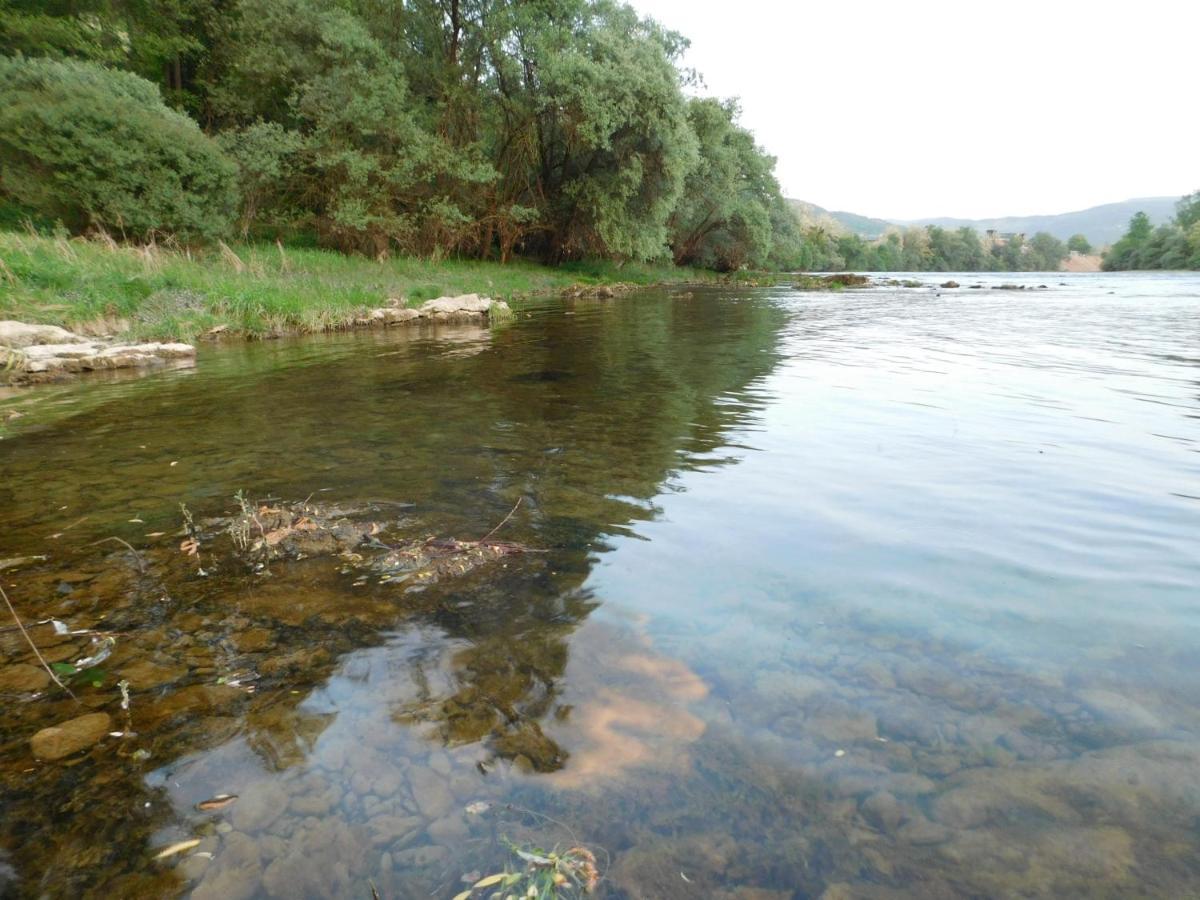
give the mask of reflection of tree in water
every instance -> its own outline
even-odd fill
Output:
[[[605,306],[579,306],[575,317],[551,316],[495,333],[492,348],[468,358],[425,356],[352,358],[333,375],[325,365],[265,374],[255,390],[213,390],[201,376],[171,384],[169,410],[186,413],[190,449],[205,464],[203,495],[227,497],[248,484],[296,497],[325,486],[337,497],[379,496],[410,500],[432,533],[478,538],[522,497],[525,502],[503,536],[548,551],[412,595],[386,585],[352,589],[324,560],[279,567],[272,578],[194,578],[194,568],[174,550],[145,551],[146,577],[128,554],[81,550],[74,573],[71,554],[24,580],[14,599],[31,619],[54,615],[78,627],[103,626],[122,634],[105,688],[80,690],[86,704],[115,709],[114,677],[140,662],[146,683],[134,683],[132,723],[150,760],[137,762],[117,743],[107,742],[74,766],[29,765],[27,735],[78,713],[59,698],[6,710],[0,752],[6,814],[0,841],[29,885],[40,883],[79,893],[104,888],[126,895],[175,892],[176,873],[146,866],[147,848],[182,812],[144,779],[244,739],[271,772],[302,764],[335,715],[305,710],[303,703],[350,651],[379,643],[396,622],[429,623],[463,645],[452,657],[453,691],[433,691],[394,712],[401,721],[427,723],[422,732],[450,744],[485,742],[492,752],[538,771],[557,770],[569,754],[548,732],[572,711],[561,702],[570,639],[596,605],[581,588],[606,538],[654,515],[652,500],[679,471],[722,463],[711,457],[757,409],[751,385],[774,367],[781,312],[766,303],[703,295],[674,301],[635,298]],[[48,428],[13,449],[34,456],[53,444],[61,463],[85,481],[93,473],[97,530],[128,518],[130,469],[98,459],[75,419],[68,428]],[[149,418],[115,402],[103,415],[130,424],[127,442],[170,459],[171,413]],[[262,676],[254,695],[218,682],[222,676],[249,667]],[[264,463],[288,446],[288,469],[264,485]],[[24,483],[12,489],[24,517],[33,504]],[[201,514],[225,510],[181,489]]]
[[[449,635],[468,639],[469,645],[453,651],[449,661],[457,687],[450,695],[439,691],[426,675],[425,666],[440,666],[441,659],[413,660],[411,676],[419,688],[416,698],[395,711],[394,719],[404,724],[432,724],[424,733],[451,746],[486,741],[495,753],[510,760],[524,755],[522,764],[543,772],[558,769],[568,754],[543,735],[538,721],[553,713],[564,714],[557,702],[559,683],[566,669],[569,637],[596,605],[578,591],[567,592],[559,599],[548,594],[534,595],[527,584],[524,604],[514,598],[522,596],[487,585],[470,602],[470,610],[480,609],[479,619],[460,609],[455,616],[438,615],[438,623]]]
[[[439,615],[438,624],[451,636],[470,640],[451,660],[458,687],[446,697],[428,694],[397,712],[399,721],[433,723],[430,735],[452,744],[486,741],[492,753],[539,772],[560,770],[570,753],[545,733],[544,724],[569,718],[573,711],[557,701],[568,660],[568,641],[596,604],[580,589],[607,535],[630,532],[628,523],[653,516],[652,500],[677,471],[723,463],[710,455],[726,444],[733,429],[748,422],[759,406],[746,389],[772,369],[781,314],[769,305],[712,298],[642,306],[617,304],[581,308],[577,319],[557,317],[545,321],[540,339],[517,357],[501,351],[476,356],[471,383],[481,385],[496,424],[474,473],[479,482],[496,486],[489,503],[498,511],[516,495],[527,500],[530,514],[523,516],[513,536],[535,547],[561,547],[552,560],[556,573],[519,586],[486,581],[463,607]],[[629,702],[618,716],[615,701],[592,711],[599,744],[622,715],[636,728],[636,706]],[[528,339],[521,329],[500,333],[500,345]]]

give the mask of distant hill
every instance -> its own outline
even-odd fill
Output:
[[[1075,234],[1084,234],[1096,247],[1114,242],[1126,232],[1130,218],[1139,211],[1145,212],[1154,224],[1166,223],[1174,217],[1177,197],[1154,197],[1136,199],[1102,205],[1083,210],[1052,215],[1030,216],[1013,216],[990,219],[966,219],[944,218],[921,219],[909,224],[936,225],[946,228],[957,228],[965,225],[980,231],[992,229],[1003,232],[1022,232],[1029,235],[1042,230],[1064,240]]]
[[[880,219],[871,218],[853,213],[840,211],[830,211],[811,203],[796,199],[791,199],[787,201],[805,227],[817,225],[824,227],[833,234],[853,233],[865,238],[872,239],[882,236],[893,223]]]
[[[842,211],[830,211],[802,200],[789,199],[788,202],[804,226],[821,225],[834,234],[852,233],[870,239],[880,237],[890,227],[902,227],[906,225],[937,225],[947,229],[967,226],[982,232],[992,229],[1002,232],[1021,232],[1030,235],[1043,230],[1065,241],[1074,234],[1083,234],[1097,247],[1115,242],[1125,233],[1130,218],[1138,211],[1144,211],[1155,225],[1173,220],[1177,197],[1154,197],[1135,199],[1102,205],[1079,211],[1051,215],[1002,217],[990,219],[962,219],[945,217],[893,222]]]

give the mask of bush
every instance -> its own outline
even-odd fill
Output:
[[[81,61],[0,57],[0,192],[41,215],[58,219],[75,232],[98,226],[137,239],[168,233],[186,238],[215,236],[227,229],[236,204],[234,167],[190,118],[165,106],[155,86],[137,76]]]

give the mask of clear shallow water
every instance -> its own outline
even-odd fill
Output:
[[[18,895],[369,896],[453,896],[466,873],[495,871],[507,856],[498,839],[599,848],[611,897],[1189,896],[1200,890],[1196,824],[1200,808],[1200,498],[1200,279],[1191,275],[1049,275],[956,278],[965,288],[800,294],[785,289],[647,293],[608,303],[547,304],[497,330],[394,331],[206,350],[194,371],[25,392],[0,404],[23,411],[0,442],[2,555],[46,554],[50,558],[0,575],[23,616],[116,633],[106,681],[77,689],[83,702],[121,718],[116,678],[132,681],[131,738],[106,739],[72,763],[36,763],[27,743],[34,731],[82,712],[58,695],[6,695],[0,740],[8,892]],[[178,549],[179,501],[201,517],[230,512],[238,488],[255,497],[399,503],[413,533],[482,537],[521,499],[502,536],[543,550],[414,592],[341,573],[336,558],[274,564],[259,573],[220,564],[205,578]],[[89,646],[35,631],[49,654],[73,660]],[[153,862],[160,847],[195,836],[199,851]],[[0,668],[24,659],[15,635],[1,632]],[[248,670],[260,675],[253,695],[217,682]],[[224,791],[240,798],[222,811],[198,811],[194,804]],[[146,571],[118,544],[88,545],[114,535],[142,550]],[[990,290],[1006,280],[1051,286],[1035,293]]]

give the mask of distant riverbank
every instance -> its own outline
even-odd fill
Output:
[[[1072,252],[1061,266],[1061,271],[1072,272],[1098,272],[1102,270],[1103,257],[1099,254],[1084,254]]]
[[[504,264],[476,261],[394,258],[378,260],[307,248],[290,248],[275,244],[241,244],[196,251],[52,237],[28,233],[0,232],[0,319],[61,326],[86,335],[120,335],[122,339],[191,341],[209,334],[238,335],[252,338],[343,329],[372,309],[390,304],[415,307],[438,296],[476,293],[512,302],[530,296],[624,285],[672,284],[729,280],[712,272],[669,265],[582,263],[550,267],[519,261]]]

